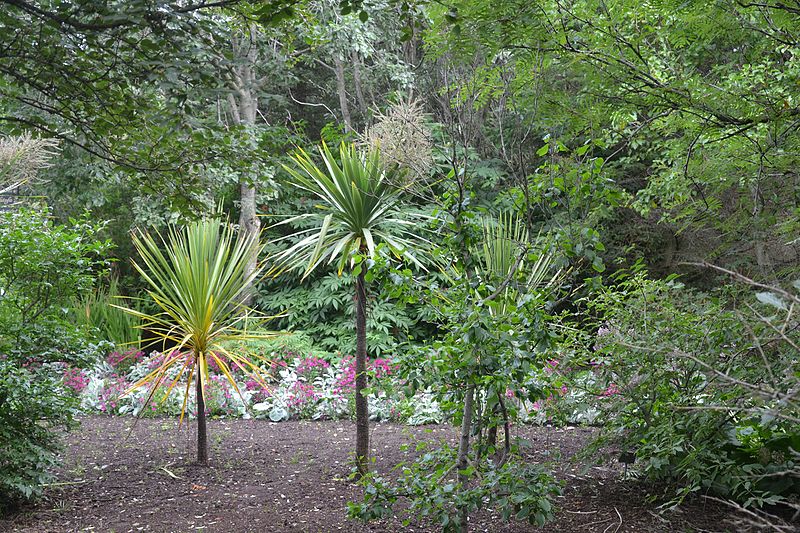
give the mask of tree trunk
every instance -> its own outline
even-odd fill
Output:
[[[473,406],[475,389],[474,385],[469,385],[467,389],[464,401],[460,439],[457,461],[458,481],[461,485],[461,490],[464,490],[469,480],[468,476],[462,473],[468,466],[468,457],[470,442],[471,427],[473,415]],[[458,512],[459,533],[468,533],[468,508],[462,507]]]
[[[250,24],[248,36],[233,40],[232,46],[235,57],[240,61],[233,69],[232,75],[231,90],[227,97],[234,124],[253,128],[256,124],[259,111],[258,92],[264,82],[257,78],[256,71],[259,59],[258,48],[255,41],[260,38],[256,25]],[[257,215],[256,201],[258,176],[256,168],[250,172],[242,174],[239,179],[240,199],[240,213],[239,220],[240,232],[259,238],[261,223]],[[258,257],[254,255],[248,259],[244,274],[247,278],[256,270]],[[243,304],[252,305],[252,286],[245,293]]]
[[[199,361],[198,363],[196,385],[197,429],[197,463],[204,466],[208,464],[208,445],[206,421],[205,404],[202,383],[202,370],[199,366]]]
[[[366,330],[366,315],[365,264],[361,264],[361,271],[357,277],[355,301],[356,307],[356,377],[355,388],[356,420],[356,465],[359,479],[368,472],[369,447],[369,418],[367,397],[362,393],[367,387],[366,359],[367,355]]]
[[[240,231],[246,235],[252,235],[258,243],[261,226],[260,220],[257,216],[256,201],[256,189],[255,184],[248,181],[246,177],[240,178],[240,215],[239,219]],[[253,275],[257,267],[258,257],[254,252],[248,259],[244,269],[244,276],[248,278]],[[244,294],[243,303],[248,306],[252,304],[253,291],[254,287],[250,286]]]
[[[345,83],[345,74],[343,61],[338,55],[334,55],[335,68],[334,69],[336,78],[337,92],[343,119],[345,126],[345,130],[348,134],[353,131],[352,119],[350,112]]]
[[[510,423],[507,409],[506,409],[504,401],[501,396],[498,397],[500,409],[503,417],[504,439],[504,444],[503,455],[497,465],[502,466],[509,460],[511,451],[510,436]]]
[[[368,108],[365,100],[362,87],[361,72],[360,68],[361,64],[357,51],[353,50],[351,53],[351,57],[353,69],[353,76],[355,89],[360,115],[362,121],[366,120]]]
[[[498,429],[496,423],[492,422],[490,426],[487,431],[487,445],[494,448],[497,444],[497,439]],[[492,414],[488,416],[494,416],[494,412]]]

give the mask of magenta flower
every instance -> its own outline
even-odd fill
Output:
[[[63,384],[68,388],[72,389],[75,393],[80,393],[88,386],[90,379],[88,375],[84,370],[75,368],[69,368],[64,371],[62,380]]]
[[[559,361],[554,359],[550,359],[546,361],[544,368],[544,372],[549,375],[555,373],[559,364]]]
[[[601,398],[608,398],[621,393],[617,385],[612,382],[600,395]]]
[[[119,404],[121,395],[129,388],[130,384],[126,381],[125,377],[114,374],[107,379],[103,388],[98,398],[99,407],[102,412],[109,414],[115,414],[117,408]]]
[[[317,400],[319,396],[314,389],[313,385],[300,381],[296,381],[292,387],[288,399],[288,403],[290,407],[295,407],[295,408],[304,406]]]
[[[312,356],[308,356],[300,362],[296,370],[298,374],[308,374],[324,370],[330,367],[330,363],[323,359]]]
[[[130,361],[131,365],[135,364],[145,359],[146,355],[140,350],[133,349],[125,352],[120,352],[116,351],[109,353],[106,359],[107,363],[116,369],[122,362]]]

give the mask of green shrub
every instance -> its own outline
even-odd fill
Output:
[[[111,279],[107,287],[99,287],[76,301],[73,305],[73,311],[76,323],[83,325],[90,330],[96,331],[99,338],[111,342],[121,349],[138,347],[141,338],[140,321],[137,317],[123,311],[114,305],[123,305],[123,301],[119,296],[117,279]],[[124,302],[124,305],[130,305],[130,302]]]
[[[50,469],[56,464],[56,454],[60,449],[60,431],[72,428],[75,424],[74,414],[77,403],[76,396],[67,392],[60,384],[60,379],[54,369],[41,369],[34,371],[23,368],[8,360],[0,360],[0,450],[0,512],[6,511],[24,501],[39,496],[42,490],[42,485],[51,478]]]
[[[440,526],[443,532],[459,532],[459,514],[465,507],[471,513],[482,509],[497,511],[504,520],[517,519],[540,527],[553,519],[554,511],[551,500],[561,494],[561,487],[543,466],[514,460],[498,465],[490,459],[467,467],[472,471],[481,472],[476,481],[462,488],[455,478],[453,471],[457,450],[445,444],[437,450],[432,443],[418,442],[414,450],[421,455],[415,461],[398,465],[395,469],[400,475],[395,483],[373,473],[363,479],[364,497],[362,502],[348,504],[348,516],[366,521],[390,518],[398,514],[404,518],[406,525],[414,517],[426,517]],[[395,504],[402,499],[407,499],[409,504],[399,511]]]
[[[229,345],[255,353],[264,358],[269,359],[290,360],[294,357],[304,357],[310,355],[328,360],[332,359],[332,353],[322,350],[314,343],[309,335],[301,330],[292,332],[282,332],[273,338],[265,339],[253,339],[229,344]]]
[[[673,489],[667,503],[679,503],[690,494],[713,494],[749,507],[760,507],[799,498],[800,486],[797,469],[800,447],[800,430],[795,422],[800,415],[794,391],[800,382],[796,371],[797,321],[786,311],[783,317],[754,308],[756,301],[752,294],[735,294],[730,287],[710,295],[687,288],[673,278],[662,281],[649,279],[644,272],[617,275],[616,286],[599,291],[590,306],[602,319],[581,343],[590,348],[583,361],[569,362],[574,368],[591,363],[595,373],[596,395],[604,424],[601,438],[591,451],[610,446],[619,453],[635,455],[635,473]]]
[[[74,299],[91,291],[97,276],[103,273],[107,266],[105,255],[112,244],[96,239],[103,226],[89,222],[87,218],[71,220],[69,225],[56,225],[50,218],[48,210],[39,208],[0,213],[0,285],[3,291],[0,301],[0,353],[12,359],[33,360],[38,362],[69,361],[74,355],[75,343],[81,344],[87,333],[75,323],[69,312]]]
[[[281,283],[273,281],[262,285],[259,306],[271,314],[287,310],[287,314],[276,319],[276,327],[302,331],[319,346],[330,352],[355,353],[354,311],[352,294],[354,281],[348,276],[338,276],[335,272],[311,279],[300,286],[291,286],[281,277]],[[370,312],[367,319],[368,329],[367,336],[371,354],[378,356],[394,353],[398,343],[408,340],[410,330],[419,329],[418,320],[412,318],[414,311],[405,309],[389,298],[377,297],[370,302]]]
[[[41,484],[48,476],[48,470],[54,464],[61,428],[66,429],[74,425],[75,397],[61,386],[64,374],[94,365],[109,346],[88,343],[85,329],[75,325],[69,314],[69,306],[77,297],[92,290],[95,279],[107,266],[103,257],[110,245],[96,238],[102,227],[85,219],[71,221],[70,225],[56,225],[50,220],[48,211],[43,209],[25,209],[0,214],[0,335],[0,462],[0,501],[12,505],[40,494]]]

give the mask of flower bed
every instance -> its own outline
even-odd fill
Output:
[[[351,356],[337,356],[316,352],[303,355],[292,349],[270,354],[270,362],[262,367],[263,375],[268,377],[266,388],[236,368],[230,369],[237,386],[232,386],[214,362],[209,362],[210,379],[206,391],[207,415],[215,417],[268,419],[277,422],[292,419],[341,419],[354,417],[355,359]],[[153,392],[145,386],[125,395],[126,390],[157,368],[166,357],[173,357],[180,354],[153,352],[149,355],[137,350],[125,352],[113,352],[91,371],[64,370],[63,385],[81,396],[81,408],[87,412],[98,412],[110,415],[179,416],[185,404],[186,412],[192,418],[195,414],[195,395],[193,382],[187,387],[185,376],[178,377],[181,365],[174,365]],[[616,385],[598,379],[596,364],[574,369],[556,359],[550,359],[543,367],[531,373],[522,391],[507,391],[508,404],[522,422],[540,424],[590,424],[598,422],[604,403],[621,394]],[[369,405],[371,419],[397,421],[412,425],[445,422],[448,417],[430,392],[422,391],[407,399],[402,392],[404,383],[399,379],[397,365],[389,358],[369,359],[368,368],[370,388]],[[529,391],[538,391],[538,400],[531,401]],[[144,405],[151,392],[152,400]]]
[[[354,412],[355,360],[352,356],[324,358],[315,353],[299,357],[294,351],[275,355],[270,364],[262,369],[264,375],[269,377],[267,389],[235,368],[231,368],[236,387],[227,380],[216,364],[209,363],[210,379],[206,389],[207,415],[219,417],[264,418],[277,422],[294,418],[309,419],[335,419],[352,417]],[[82,409],[87,412],[99,412],[111,415],[179,416],[185,404],[189,417],[195,415],[194,384],[187,385],[185,375],[179,377],[180,365],[174,365],[154,391],[146,386],[124,395],[132,384],[142,379],[159,366],[166,355],[156,352],[147,355],[139,351],[114,352],[89,372],[64,371],[63,384],[80,395]],[[388,357],[367,362],[372,393],[369,398],[370,412],[372,420],[391,420],[419,424],[443,421],[437,405],[423,393],[415,399],[406,399],[394,385],[396,366]],[[152,400],[145,404],[152,392]],[[168,357],[179,355],[173,352]]]

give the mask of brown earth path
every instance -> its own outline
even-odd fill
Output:
[[[143,419],[130,432],[132,418],[84,417],[82,427],[69,435],[63,466],[42,502],[0,522],[0,531],[35,533],[86,531],[107,532],[353,532],[438,531],[419,523],[403,527],[401,519],[366,524],[346,519],[346,502],[359,500],[360,488],[348,480],[355,427],[348,421],[292,421],[277,424],[259,420],[210,420],[211,465],[206,469],[192,465],[193,427],[177,428],[177,422],[170,419]],[[565,481],[564,495],[555,501],[559,510],[555,521],[540,529],[520,522],[506,523],[488,511],[473,517],[471,532],[621,533],[626,532],[735,531],[725,526],[726,510],[698,501],[670,514],[658,515],[639,484],[623,479],[619,464],[586,471],[568,460],[591,435],[591,429],[523,427],[517,432],[532,443],[530,460],[555,461],[558,476]],[[385,471],[411,456],[400,448],[412,438],[455,440],[456,429],[446,426],[410,427],[393,424],[374,424],[371,444],[378,471]]]

